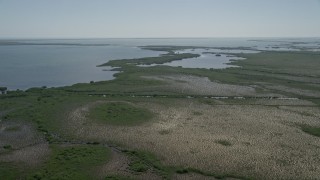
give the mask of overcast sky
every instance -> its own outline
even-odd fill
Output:
[[[320,37],[320,0],[0,0],[0,38],[106,38],[131,37],[129,38],[144,37]]]

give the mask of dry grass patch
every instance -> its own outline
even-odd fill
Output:
[[[170,134],[172,131],[168,129],[162,129],[164,130],[160,130],[159,133],[159,134],[164,135]]]
[[[279,106],[279,108],[287,111],[299,114],[303,116],[315,117],[316,118],[320,119],[320,108],[315,106],[313,107],[303,107],[303,108],[295,106]]]
[[[6,147],[8,146],[12,147],[9,149],[21,149],[21,148],[45,142],[44,138],[40,135],[36,131],[30,124],[22,122],[8,121],[4,121],[0,122],[0,152],[4,150],[3,149],[2,147]]]
[[[104,164],[102,167],[98,168],[97,175],[98,173],[99,177],[103,178],[108,175],[112,174],[116,174],[125,176],[129,176],[131,174],[126,170],[128,169],[128,165],[130,162],[130,160],[126,156],[119,152],[113,151],[111,151],[111,158],[108,163]]]
[[[94,139],[119,142],[127,147],[149,151],[157,155],[165,165],[192,167],[207,172],[216,172],[222,174],[234,174],[247,177],[254,177],[262,179],[272,179],[276,178],[287,179],[313,179],[320,176],[320,153],[319,149],[320,139],[303,132],[293,124],[302,122],[311,126],[320,126],[318,118],[280,109],[272,106],[220,105],[213,106],[200,103],[193,99],[171,99],[166,103],[157,103],[157,99],[150,99],[149,102],[136,103],[138,106],[148,108],[158,115],[154,121],[133,127],[100,126],[87,119],[83,118],[88,111],[83,106],[70,113],[79,115],[70,117],[69,122],[79,138]],[[233,144],[227,147],[215,142],[221,140],[227,140]],[[201,116],[194,115],[193,111],[202,112]],[[171,132],[164,135],[158,132]],[[82,125],[86,122],[91,124]]]
[[[32,167],[34,167],[40,164],[45,161],[50,154],[50,150],[48,146],[48,144],[40,144],[32,146],[23,148],[23,149],[16,150],[8,154],[3,154],[5,155],[0,156],[0,162],[7,162],[19,164],[22,163]]]
[[[194,173],[190,173],[186,174],[175,174],[172,179],[179,180],[201,180],[199,179],[204,180],[213,180],[217,179],[213,177],[209,177]]]
[[[266,88],[274,90],[282,91],[295,94],[303,96],[308,96],[315,97],[319,98],[320,96],[320,95],[319,91],[315,90],[310,90],[295,88],[285,86],[281,85],[275,85],[271,84],[269,85],[265,85]]]
[[[182,75],[176,75],[174,76],[145,76],[144,78],[159,80],[164,81],[168,83],[168,85],[162,85],[161,87],[162,89],[166,89],[183,94],[208,95],[227,96],[246,96],[257,95],[257,94],[254,88],[250,87],[235,85],[224,84],[210,81],[209,78],[205,77],[190,76]]]
[[[153,114],[145,108],[137,107],[134,105],[127,102],[104,102],[106,103],[101,103],[97,104],[90,108],[89,115],[88,113],[88,118],[107,124],[112,125],[120,125],[124,126],[133,125],[138,125],[147,121],[153,118]]]

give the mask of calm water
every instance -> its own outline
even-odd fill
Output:
[[[259,51],[247,50],[237,50],[239,49],[232,50],[210,49],[188,49],[186,50],[180,51],[176,51],[176,53],[192,53],[199,54],[202,56],[195,58],[185,59],[162,64],[161,65],[176,67],[189,68],[200,68],[211,69],[209,68],[217,69],[221,69],[233,67],[238,67],[236,66],[227,64],[232,60],[240,60],[245,58],[243,58],[234,56],[226,54],[220,54],[223,53],[259,53]],[[156,66],[159,64],[153,64],[149,65],[138,65],[141,67],[147,67]],[[219,54],[219,56],[216,55]]]
[[[49,46],[27,45],[20,45],[18,46],[0,46],[0,86],[5,86],[11,89],[26,89],[32,87],[46,86],[51,87],[70,85],[81,82],[88,82],[92,80],[96,81],[109,80],[113,79],[113,75],[116,71],[105,71],[101,68],[95,66],[107,62],[108,60],[126,58],[136,58],[150,56],[157,56],[161,53],[132,47],[112,46]]]
[[[188,49],[180,51],[176,51],[179,53],[195,53],[202,54],[207,52],[212,53],[227,53],[236,54],[247,53],[245,54],[250,53],[248,54],[254,53],[258,53],[261,51],[254,50],[250,50],[234,49],[214,49],[216,48],[209,49],[205,49],[199,48],[201,49]]]
[[[236,66],[226,64],[230,62],[230,60],[239,60],[244,58],[238,57],[232,57],[230,56],[225,54],[221,54],[221,56],[217,56],[214,54],[202,54],[201,56],[197,58],[193,58],[181,60],[163,64],[164,65],[176,67],[191,68],[200,68],[211,69],[209,68],[217,69],[221,69],[233,67],[238,67]]]
[[[108,39],[83,39],[61,40],[23,40],[23,42],[44,43],[50,42],[51,43],[74,43],[103,44],[107,44],[125,46],[133,46],[156,45],[166,45],[193,46],[226,47],[248,47],[263,48],[269,46],[279,46],[283,47],[294,46],[298,46],[303,47],[313,45],[320,47],[320,38],[267,38],[128,38],[130,39],[124,38],[112,38]]]
[[[258,39],[258,41],[254,41],[244,38],[204,38],[198,39],[192,38],[178,39],[84,39],[62,40],[11,40],[16,42],[33,43],[38,43],[42,44],[49,43],[58,43],[59,45],[1,45],[0,39],[0,86],[5,86],[11,89],[26,89],[32,87],[46,86],[50,87],[70,85],[81,82],[108,80],[113,79],[114,71],[105,71],[95,66],[113,59],[134,58],[157,56],[163,52],[158,52],[138,49],[137,46],[150,45],[177,45],[194,46],[217,47],[206,52],[211,52],[222,53],[222,57],[217,57],[213,54],[204,54],[201,51],[202,56],[198,58],[167,63],[166,65],[199,68],[225,68],[230,66],[226,65],[230,59],[236,59],[233,57],[229,57],[224,54],[231,53],[239,53],[244,50],[237,50],[237,52],[232,52],[229,50],[222,51],[217,48],[222,47],[247,47],[258,50],[296,50],[299,48],[310,48],[310,50],[317,51],[320,49],[320,39]],[[82,46],[76,45],[61,45],[62,43],[77,44],[82,44]],[[255,51],[251,52],[252,51],[243,53],[255,53]],[[105,46],[95,46],[101,44]]]

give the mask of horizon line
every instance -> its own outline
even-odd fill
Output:
[[[320,36],[252,36],[254,37],[246,36],[248,37],[242,36],[233,36],[217,37],[211,36],[213,37],[0,37],[0,40],[54,40],[71,40],[90,39],[212,39],[233,38],[240,38],[238,39],[245,38],[298,38],[296,39],[305,38],[320,38]]]

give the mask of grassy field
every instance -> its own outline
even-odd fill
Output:
[[[316,176],[317,170],[312,170],[313,165],[318,163],[316,159],[305,162],[308,157],[319,155],[317,145],[319,141],[318,137],[311,136],[298,127],[296,123],[305,123],[311,126],[320,126],[317,117],[319,113],[316,105],[310,105],[297,101],[288,101],[284,104],[277,104],[269,105],[272,100],[262,101],[258,99],[253,105],[252,100],[248,100],[252,105],[245,102],[222,102],[216,99],[213,106],[195,102],[199,99],[152,99],[140,98],[135,100],[137,104],[147,107],[158,116],[155,122],[141,126],[129,127],[111,127],[85,123],[92,122],[88,119],[80,122],[76,119],[70,119],[75,129],[81,129],[76,136],[93,139],[97,141],[107,140],[113,142],[117,142],[130,149],[140,149],[155,154],[162,163],[170,167],[177,167],[192,168],[210,174],[234,176],[250,178],[259,176],[270,180],[275,174],[282,178],[299,178]],[[306,111],[312,107],[314,115],[308,116],[295,112],[287,111],[284,107],[294,107]],[[140,163],[133,163],[134,169],[147,172],[148,167]],[[288,173],[281,173],[284,160],[286,163],[285,168]],[[256,166],[264,168],[254,169],[252,163]],[[308,154],[303,153],[307,148]],[[255,159],[254,163],[248,159]],[[86,110],[79,113],[85,114]],[[267,174],[272,170],[273,174]],[[277,154],[272,153],[277,150]],[[132,101],[129,97],[128,101]]]
[[[106,124],[113,125],[138,125],[142,123],[151,119],[152,119],[153,115],[153,114],[146,109],[136,107],[130,104],[122,102],[109,102],[111,103],[101,104],[97,105],[90,110],[88,117],[88,118],[93,119]]]
[[[217,178],[254,179],[317,179],[320,175],[319,143],[320,93],[319,69],[320,65],[320,54],[311,52],[263,52],[256,54],[237,54],[247,59],[231,63],[242,68],[230,68],[221,70],[209,69],[192,69],[162,66],[140,67],[135,65],[148,64],[159,64],[175,60],[197,57],[197,54],[175,54],[174,51],[193,47],[165,46],[149,46],[142,48],[168,52],[160,57],[110,61],[106,64],[120,68],[122,72],[117,74],[115,80],[89,83],[83,83],[57,88],[32,88],[26,91],[10,91],[5,95],[0,95],[0,179],[193,179]]]
[[[94,178],[94,167],[98,166],[107,161],[110,155],[110,150],[107,148],[102,146],[84,145],[80,145],[63,147],[54,145],[51,148],[53,152],[52,152],[51,156],[48,161],[44,165],[44,166],[29,175],[28,179],[90,179]]]

